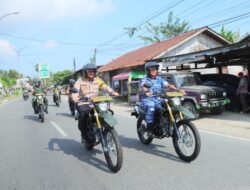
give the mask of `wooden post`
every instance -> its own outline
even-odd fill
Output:
[[[131,88],[130,81],[131,83],[132,79],[129,75],[128,80],[128,103],[131,104],[130,98]]]

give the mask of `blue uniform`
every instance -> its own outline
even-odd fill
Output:
[[[146,113],[146,121],[149,125],[149,123],[153,123],[155,110],[159,105],[160,107],[161,100],[162,102],[161,98],[157,97],[158,96],[147,97],[146,94],[143,94],[143,98],[142,101],[143,107]],[[145,83],[149,83],[152,85],[148,90],[149,92],[153,94],[156,92],[161,92],[168,86],[168,82],[163,79],[159,76],[156,77],[156,79],[151,79],[151,78],[147,76],[148,77],[143,78],[141,84],[142,88]]]

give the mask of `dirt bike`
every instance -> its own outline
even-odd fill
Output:
[[[23,98],[26,102],[29,98],[29,92],[23,92]]]
[[[156,109],[154,117],[153,129],[153,135],[149,135],[147,125],[145,118],[146,114],[143,108],[142,103],[137,103],[134,105],[134,110],[130,115],[137,117],[137,130],[138,136],[141,142],[146,145],[150,144],[154,138],[161,139],[165,137],[172,137],[174,148],[179,157],[186,162],[190,162],[194,160],[198,157],[200,151],[201,145],[201,141],[199,133],[196,127],[189,119],[194,119],[194,115],[188,110],[181,105],[181,98],[183,95],[183,93],[177,92],[165,92],[153,95],[161,99],[161,104],[158,109]]]
[[[60,96],[59,92],[55,92],[53,95],[53,100],[57,107],[61,106],[60,105]]]
[[[114,172],[118,172],[121,168],[123,163],[123,154],[121,145],[119,139],[118,135],[114,127],[117,123],[117,119],[113,116],[113,112],[110,108],[110,103],[113,99],[109,96],[97,96],[89,99],[85,98],[81,99],[77,106],[79,107],[82,102],[88,102],[90,107],[86,129],[85,146],[87,150],[91,150],[97,145],[101,143],[104,153],[105,158],[108,166],[110,170]],[[72,90],[70,91],[75,93],[77,92]]]
[[[37,113],[39,117],[40,120],[41,118],[41,122],[44,122],[45,118],[44,109],[45,111],[44,99],[44,95],[42,94],[36,94],[36,107]]]
[[[70,111],[72,116],[75,116],[76,112],[76,105],[74,101],[70,98],[69,97],[68,103],[69,101],[69,105]]]

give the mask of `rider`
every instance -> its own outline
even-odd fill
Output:
[[[97,69],[95,65],[96,64],[86,64],[85,66],[84,64],[82,71],[83,77],[77,80],[74,86],[78,91],[78,93],[76,93],[72,94],[72,98],[74,102],[78,102],[81,98],[90,98],[94,96],[98,95],[99,90],[103,90],[115,96],[119,96],[120,95],[108,86],[105,83],[102,79],[96,76],[96,73]],[[82,144],[84,141],[88,116],[89,110],[90,110],[88,102],[84,102],[77,106],[77,107],[79,114],[78,127],[81,132],[82,140]]]
[[[69,79],[69,84],[66,94],[67,92],[68,98],[69,107],[71,107],[72,99],[72,93],[70,93],[70,90],[72,87],[73,89],[76,81],[73,79]],[[71,114],[74,115],[74,113]]]
[[[154,93],[159,93],[164,91],[164,90],[168,88],[172,90],[176,90],[180,91],[185,94],[186,93],[182,90],[177,89],[174,85],[170,84],[159,76],[158,75],[159,64],[156,62],[147,62],[144,67],[147,74],[147,76],[143,78],[141,84],[143,93],[142,102],[143,107],[146,113],[146,119],[148,132],[148,136],[152,136],[153,134],[153,126],[155,110],[160,107],[162,101],[160,97],[155,96]],[[146,84],[150,84],[150,87],[146,85]]]
[[[58,84],[55,83],[54,85],[53,92],[53,101],[56,102],[55,99],[56,101],[56,93],[58,93],[59,98],[58,96],[60,103],[61,101],[61,91],[58,85]]]
[[[32,106],[34,110],[34,113],[37,114],[37,110],[36,109],[37,107],[36,103],[37,105],[37,99],[36,94],[44,94],[44,90],[41,88],[41,84],[40,80],[36,80],[34,83],[33,91],[32,94],[34,97],[32,99]],[[46,97],[44,95],[44,102],[45,108],[45,112],[48,113],[48,101]]]

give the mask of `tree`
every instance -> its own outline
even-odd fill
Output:
[[[18,79],[18,78],[22,77],[22,74],[19,73],[15,70],[9,70],[8,75],[10,78]]]
[[[73,73],[72,71],[68,70],[63,70],[65,71],[60,71],[53,74],[53,76],[54,82],[55,82],[61,85],[66,83],[66,79],[72,75]]]
[[[172,11],[171,11],[168,16],[168,20],[165,22],[163,22],[158,25],[154,25],[150,23],[147,23],[144,27],[150,34],[149,36],[145,36],[139,35],[138,37],[144,41],[145,42],[151,42],[149,43],[159,42],[166,39],[174,37],[181,34],[182,33],[187,32],[190,28],[189,22],[184,20],[181,23],[180,18],[176,17],[175,18]],[[140,28],[133,27],[124,29],[127,30],[127,34],[131,37],[137,32],[142,29]]]
[[[237,32],[233,32],[224,28],[224,27],[223,25],[220,31],[220,35],[224,38],[228,40],[229,42],[234,43],[238,41],[239,41],[240,37],[240,33],[239,31]]]

